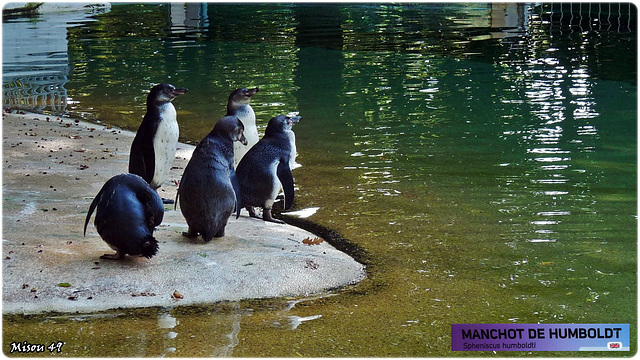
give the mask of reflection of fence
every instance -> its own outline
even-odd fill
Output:
[[[31,75],[33,76],[20,77],[9,79],[4,78],[3,85],[3,108],[15,108],[26,109],[38,112],[46,111],[55,114],[61,114],[65,112],[67,104],[67,91],[64,86],[68,80],[66,75]]]
[[[637,12],[633,3],[543,3],[537,7],[542,18],[546,20],[551,20],[552,30],[578,32],[587,31],[612,31],[623,33],[635,31],[637,26]],[[553,30],[553,24],[561,27]]]

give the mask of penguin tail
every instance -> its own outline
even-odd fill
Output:
[[[207,243],[214,237],[212,232],[208,229],[203,231],[202,230],[201,236],[202,234],[202,238],[206,244]]]
[[[91,217],[91,216],[97,205],[101,196],[102,191],[102,189],[96,197],[95,197],[90,205],[85,221],[84,226],[84,235],[82,236],[86,236],[86,234],[87,226]]]
[[[141,255],[144,256],[149,259],[156,255],[158,251],[158,242],[152,235],[148,235],[142,240],[141,249]]]

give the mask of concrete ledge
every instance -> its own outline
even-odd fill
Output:
[[[74,312],[90,312],[116,308],[188,305],[245,299],[306,295],[357,283],[365,277],[365,266],[323,241],[317,244],[317,236],[294,226],[268,223],[243,215],[238,219],[230,219],[225,237],[205,243],[200,238],[190,239],[180,234],[188,228],[181,212],[167,205],[163,223],[154,233],[160,244],[159,254],[151,259],[129,257],[123,261],[100,260],[99,255],[114,252],[101,239],[95,230],[92,219],[85,238],[82,233],[84,221],[91,200],[110,177],[127,171],[129,148],[134,136],[132,132],[70,119],[36,114],[3,114],[3,313]],[[194,147],[181,143],[170,177],[161,189],[161,196],[175,199],[176,185]]]

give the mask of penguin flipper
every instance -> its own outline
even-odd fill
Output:
[[[152,231],[154,227],[160,225],[163,219],[164,213],[164,206],[161,198],[155,191],[145,184],[144,186],[136,190],[136,196],[145,209],[145,218],[149,220],[149,229]]]
[[[285,199],[284,210],[288,210],[292,206],[293,202],[294,194],[294,181],[291,169],[289,165],[288,159],[281,159],[277,167],[277,176],[280,181],[282,185],[283,190],[285,194]]]
[[[236,198],[236,219],[238,219],[240,214],[240,210],[242,207],[242,199],[240,191],[240,186],[239,181],[233,167],[231,167],[229,171],[230,179]]]
[[[143,166],[144,175],[140,175],[149,183],[153,180],[155,165],[155,155],[152,143],[151,145],[143,147],[142,168]]]
[[[153,179],[155,164],[155,155],[153,147],[153,137],[146,138],[138,133],[137,133],[132,144],[129,165],[129,172],[141,176],[149,184]]]
[[[179,185],[176,193],[176,197],[174,203],[174,211],[177,210],[177,206],[180,193],[180,188]]]

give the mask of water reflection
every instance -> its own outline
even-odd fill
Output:
[[[214,350],[211,356],[216,357],[231,357],[233,353],[234,348],[239,344],[239,340],[238,336],[241,330],[241,321],[243,313],[240,309],[239,303],[233,303],[233,313],[231,319],[231,330],[226,336],[228,343]]]
[[[178,333],[172,330],[178,325],[179,321],[168,312],[164,312],[159,314],[157,319],[158,321],[157,327],[160,329],[170,329],[165,335],[165,350],[161,357],[170,356],[176,352],[175,341],[173,341],[178,335]]]
[[[71,69],[68,57],[67,27],[94,20],[93,15],[110,11],[110,4],[96,4],[88,6],[81,5],[73,6],[46,4],[45,11],[54,11],[54,15],[35,19],[31,21],[7,18],[3,20],[3,107],[27,109],[39,112],[46,111],[56,114],[66,113],[68,103],[71,99],[65,86],[69,80]]]

